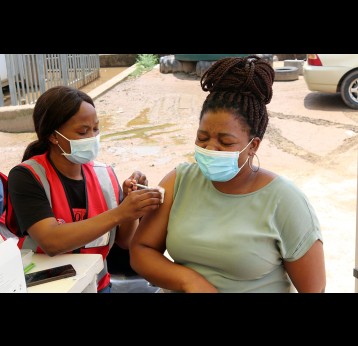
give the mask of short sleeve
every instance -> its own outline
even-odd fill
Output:
[[[300,258],[308,251],[315,241],[320,240],[323,242],[319,221],[315,211],[305,194],[289,181],[285,184],[280,192],[280,197],[275,216],[275,221],[280,237],[278,244],[283,259],[287,261],[294,261]]]
[[[24,167],[20,166],[16,166],[10,170],[8,178],[8,189],[11,201],[15,214],[18,225],[22,234],[27,235],[27,229],[31,227],[35,223],[49,217],[54,217],[53,212],[44,190],[40,183],[35,179],[30,171]]]

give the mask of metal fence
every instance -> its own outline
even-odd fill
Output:
[[[65,85],[74,87],[78,89],[100,77],[100,63],[98,54],[5,54],[7,81],[0,80],[0,84],[6,87],[0,88],[0,106],[10,105],[14,106],[28,104],[34,104],[40,95],[48,89],[54,86],[61,85]]]

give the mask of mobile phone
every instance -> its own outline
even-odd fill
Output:
[[[66,264],[68,265],[64,265],[43,270],[31,273],[25,274],[25,279],[27,287],[29,287],[64,278],[71,277],[76,275],[76,271],[71,264]]]

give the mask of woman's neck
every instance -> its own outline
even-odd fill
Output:
[[[245,194],[257,191],[265,186],[271,182],[277,175],[277,174],[261,168],[257,171],[252,171],[249,167],[245,171],[241,171],[238,175],[228,182],[213,182],[214,187],[221,192],[229,194]]]
[[[255,183],[257,178],[258,172],[254,172],[249,168],[244,170],[238,173],[234,178],[227,182],[213,182],[214,187],[221,192],[228,194],[244,194],[249,193],[255,191]]]
[[[50,153],[48,157],[51,163],[54,167],[57,170],[63,175],[71,179],[76,180],[82,180],[83,178],[82,174],[81,165],[79,164],[74,164],[66,159],[66,158],[62,156],[60,157],[56,154],[50,152]]]

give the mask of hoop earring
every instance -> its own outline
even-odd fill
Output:
[[[250,157],[249,162],[249,166],[253,173],[254,171],[255,173],[259,171],[260,167],[260,162],[258,157],[255,152],[254,155]],[[253,169],[252,165],[253,157],[256,156],[258,162],[258,166],[256,170]]]

